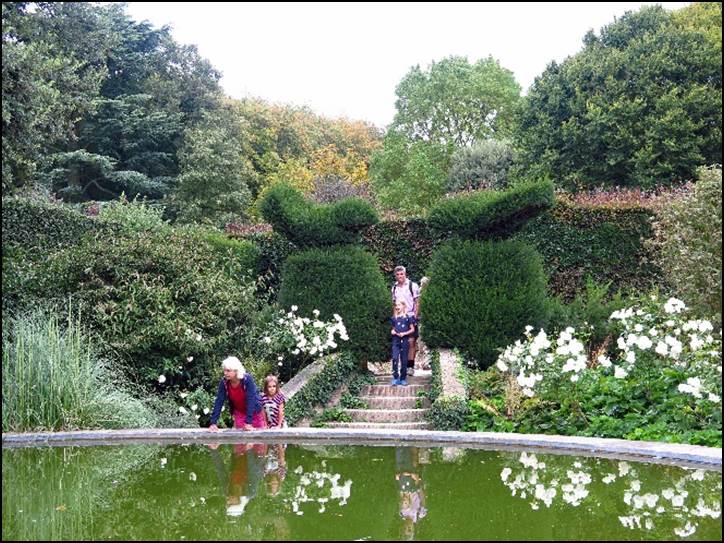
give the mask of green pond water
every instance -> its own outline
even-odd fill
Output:
[[[450,448],[405,448],[361,446],[243,445],[128,445],[124,446],[2,449],[2,540],[94,540],[99,539],[166,540],[309,540],[470,540],[493,539],[516,540],[635,540],[688,539],[721,540],[721,472],[597,458]]]

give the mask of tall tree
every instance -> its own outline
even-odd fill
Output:
[[[520,152],[523,172],[533,177],[548,176],[569,189],[585,189],[600,186],[633,186],[652,187],[692,178],[698,165],[721,162],[721,126],[722,118],[721,53],[703,33],[673,23],[671,14],[658,5],[625,14],[622,18],[603,28],[598,36],[590,31],[584,39],[585,49],[560,64],[551,63],[542,75],[536,79],[521,108],[516,137]]]
[[[499,62],[490,56],[472,64],[464,57],[453,56],[430,64],[429,69],[424,71],[418,66],[413,67],[396,88],[397,99],[396,103],[397,113],[390,128],[403,134],[410,140],[421,140],[444,144],[452,143],[457,146],[466,146],[482,140],[507,134],[515,105],[519,99],[521,88],[510,71],[500,66]]]
[[[2,7],[2,136],[3,161],[2,176],[3,193],[33,181],[40,158],[55,147],[71,145],[75,138],[74,125],[86,114],[92,110],[107,72],[104,56],[115,46],[114,38],[104,18],[105,10],[85,3],[51,3],[3,2]]]

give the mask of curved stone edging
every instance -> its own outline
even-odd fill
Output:
[[[603,457],[708,468],[722,470],[722,449],[703,446],[582,437],[541,435],[537,434],[442,432],[417,430],[351,429],[294,428],[245,432],[231,429],[212,432],[206,429],[160,429],[106,430],[45,433],[2,434],[2,448],[50,446],[101,445],[140,443],[196,443],[279,442],[312,444],[399,445],[412,445],[434,447],[449,446],[496,450],[523,450],[559,454]]]

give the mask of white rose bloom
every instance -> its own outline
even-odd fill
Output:
[[[187,414],[188,413],[186,409],[183,407],[179,407],[179,412],[183,414]]]
[[[719,396],[713,393],[709,393],[708,396],[709,401],[710,401],[714,403],[719,403],[721,400]]]
[[[624,369],[619,366],[615,366],[614,377],[617,378],[621,379],[626,378],[628,374]]]
[[[165,375],[161,374],[158,378],[158,382],[161,384],[165,383],[166,379]]]
[[[499,359],[496,364],[496,366],[499,370],[503,372],[507,372],[509,368],[508,367],[503,361],[502,359]]]
[[[626,355],[626,361],[632,364],[635,362],[636,358],[635,352],[631,351],[629,351]]]
[[[655,352],[660,355],[665,356],[668,354],[668,348],[667,344],[663,341],[659,341],[655,349]]]
[[[296,312],[298,310],[298,306],[296,305],[292,305],[291,307],[291,311],[294,312]]]
[[[602,366],[606,368],[611,367],[612,363],[610,359],[606,356],[605,355],[601,355],[598,357],[598,361],[601,365]]]
[[[646,350],[653,346],[652,342],[648,336],[643,335],[638,337],[637,345],[640,349],[645,350]]]

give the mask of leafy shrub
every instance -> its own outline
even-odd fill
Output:
[[[370,198],[368,185],[362,185],[354,184],[346,179],[335,175],[325,175],[314,178],[314,187],[312,195],[316,202],[322,204],[327,204],[336,202],[351,197],[357,197],[367,200]]]
[[[98,216],[103,220],[118,226],[118,230],[126,234],[151,230],[170,230],[168,222],[163,219],[164,209],[152,206],[143,201],[139,201],[137,196],[130,202],[123,193],[119,199],[100,205]]]
[[[429,274],[430,282],[421,301],[421,330],[429,347],[458,347],[475,358],[483,368],[495,362],[499,349],[504,347],[519,335],[521,323],[540,325],[545,324],[548,316],[548,305],[545,294],[545,279],[540,256],[530,247],[519,242],[481,242],[463,241],[444,244],[433,256]]]
[[[626,309],[615,311],[610,317],[618,326],[615,354],[585,353],[588,332],[568,327],[557,336],[550,337],[542,330],[533,336],[531,327],[525,330],[526,339],[510,345],[495,364],[507,381],[503,394],[513,431],[586,435],[699,443],[721,446],[721,335],[714,336],[710,321],[685,318],[685,305],[674,297],[663,303],[653,297]]]
[[[283,381],[287,381],[301,369],[317,358],[324,356],[325,352],[331,352],[339,347],[336,340],[349,341],[346,328],[341,317],[336,313],[329,322],[319,321],[319,310],[313,310],[313,319],[296,315],[297,306],[293,305],[289,312],[279,311],[273,313],[258,337],[251,338],[255,343],[255,350],[257,354],[275,362],[278,368],[279,377]]]
[[[305,200],[301,193],[290,186],[282,183],[277,183],[267,190],[261,199],[260,207],[263,217],[273,225],[274,229],[301,246],[315,246],[354,242],[358,239],[360,230],[377,222],[377,216],[372,206],[367,202],[354,198],[348,198],[333,204],[323,205],[313,204]]]
[[[236,350],[241,341],[240,334],[254,307],[253,282],[244,280],[240,268],[231,274],[230,264],[222,262],[206,245],[198,243],[198,237],[183,232],[165,233],[144,232],[124,237],[101,234],[54,254],[34,268],[28,287],[35,296],[61,299],[71,295],[83,313],[83,318],[125,362],[134,381],[163,390],[207,385],[218,372],[218,359]],[[164,384],[157,380],[164,376]]]
[[[494,140],[484,140],[470,147],[464,147],[457,150],[453,155],[451,161],[451,167],[446,186],[446,192],[456,192],[464,190],[491,189],[498,190],[507,188],[509,184],[509,170],[514,160],[514,150],[509,142]]]
[[[318,309],[320,319],[331,320],[335,314],[340,315],[346,326],[350,339],[345,347],[356,352],[365,360],[377,360],[386,358],[389,340],[389,331],[385,321],[391,314],[391,299],[374,256],[357,247],[341,247],[324,249],[311,249],[289,257],[283,269],[279,304],[286,309],[297,305],[300,313],[308,315]]]
[[[721,166],[698,169],[699,180],[684,193],[682,197],[662,206],[654,223],[654,238],[648,242],[648,246],[655,250],[656,259],[676,293],[687,300],[698,313],[713,316],[717,323],[721,324],[722,298],[722,181]]]
[[[250,241],[231,238],[217,231],[209,231],[203,235],[203,238],[214,251],[221,257],[227,260],[229,259],[233,261],[235,266],[244,273],[254,277],[259,271],[261,255],[261,249],[254,243]]]
[[[554,197],[552,182],[548,181],[522,183],[506,191],[486,191],[464,196],[458,196],[440,201],[430,211],[428,219],[430,226],[434,231],[451,233],[459,236],[472,238],[493,234],[500,231],[511,232],[533,216],[553,205]]]

